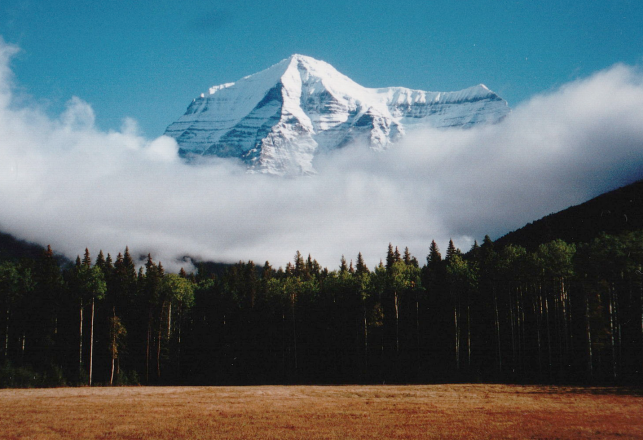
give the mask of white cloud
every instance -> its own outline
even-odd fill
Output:
[[[337,267],[342,254],[353,260],[361,250],[371,267],[384,256],[388,242],[408,248],[423,262],[433,238],[444,248],[449,238],[465,249],[485,235],[498,236],[527,222],[643,176],[643,73],[628,66],[616,66],[586,79],[570,83],[554,93],[538,96],[518,108],[501,124],[470,130],[428,131],[409,134],[405,141],[379,154],[356,146],[317,159],[318,176],[290,179],[246,173],[237,163],[216,159],[200,166],[187,165],[176,157],[177,144],[166,136],[151,140],[140,136],[135,122],[127,119],[119,132],[102,132],[95,127],[92,106],[76,97],[71,98],[65,113],[53,120],[36,108],[16,107],[11,91],[8,61],[16,48],[0,43],[0,230],[46,245],[73,258],[87,247],[95,255],[100,248],[114,256],[128,245],[134,254],[151,253],[167,267],[178,268],[175,259],[185,256],[220,261],[252,260],[261,265],[267,258],[275,267],[289,262],[297,249],[331,268]]]

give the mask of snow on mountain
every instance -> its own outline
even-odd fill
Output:
[[[165,134],[176,139],[184,156],[210,155],[241,158],[251,171],[278,174],[314,174],[312,163],[315,154],[342,147],[352,142],[363,142],[376,150],[383,149],[402,138],[407,131],[417,127],[468,127],[478,124],[496,123],[510,112],[507,102],[482,84],[456,92],[429,92],[398,87],[372,89],[363,87],[339,72],[329,64],[303,55],[293,55],[267,69],[237,81],[213,87],[192,102],[185,114],[167,128]]]

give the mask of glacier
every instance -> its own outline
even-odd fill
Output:
[[[177,140],[182,156],[192,160],[201,156],[233,157],[242,160],[250,171],[280,175],[301,175],[314,174],[313,160],[316,155],[354,143],[362,143],[375,150],[381,150],[400,140],[411,130],[423,127],[439,128],[466,127],[499,122],[511,111],[507,102],[482,84],[455,92],[430,92],[399,87],[367,88],[358,84],[327,63],[307,56],[295,54],[263,71],[245,77],[234,83],[228,83],[212,87],[191,103],[183,116],[168,126],[164,134]]]

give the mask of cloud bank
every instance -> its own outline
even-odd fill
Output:
[[[538,218],[643,177],[643,72],[621,64],[569,84],[550,94],[537,96],[519,107],[501,124],[468,130],[411,132],[401,143],[380,154],[355,145],[316,159],[317,176],[287,179],[248,173],[235,162],[214,159],[203,165],[186,165],[177,156],[177,143],[166,137],[149,140],[137,133],[136,122],[126,119],[121,130],[104,132],[95,127],[92,105],[72,96],[63,114],[53,119],[35,105],[20,104],[14,92],[9,61],[17,49],[0,41],[0,230],[43,245],[47,244],[72,259],[88,247],[94,256],[100,249],[114,256],[127,245],[135,255],[151,253],[155,259],[176,270],[182,257],[229,262],[252,259],[260,265],[267,259],[275,266],[285,265],[298,250],[332,269],[338,266],[341,255],[353,260],[360,251],[371,267],[384,256],[389,242],[409,250],[423,262],[433,238],[444,248],[450,237],[464,250],[487,234],[494,238]]]

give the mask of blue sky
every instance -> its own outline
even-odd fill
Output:
[[[202,260],[234,262],[249,259],[283,266],[299,250],[333,269],[343,254],[350,261],[361,251],[371,268],[384,257],[389,241],[423,260],[433,239],[444,249],[450,238],[464,250],[488,234],[494,239],[529,222],[643,177],[643,2],[622,0],[428,2],[248,0],[221,2],[159,0],[152,3],[114,0],[108,2],[0,0],[0,231],[52,248],[73,259],[88,247],[95,256],[100,248],[113,256],[128,246],[134,255],[152,255],[169,269],[178,271],[186,254]],[[193,98],[214,85],[234,81],[275,64],[295,52],[327,61],[365,87],[401,86],[432,91],[453,91],[483,83],[506,99],[514,111],[502,123],[468,130],[421,131],[379,154],[366,154],[355,145],[319,159],[316,178],[282,179],[247,172],[232,161],[214,160],[209,166],[195,167],[179,159],[175,141],[161,135],[167,126],[181,116]]]
[[[343,73],[366,87],[402,86],[433,91],[450,91],[484,83],[515,106],[538,93],[550,91],[565,83],[619,63],[641,66],[643,59],[643,2],[635,0],[481,1],[335,1],[313,2],[288,0],[186,1],[159,0],[153,3],[125,1],[91,2],[72,0],[3,0],[0,4],[0,37],[22,49],[11,65],[21,99],[36,100],[52,115],[60,113],[73,95],[90,103],[95,113],[99,129],[118,129],[126,116],[137,121],[144,135],[152,138],[161,134],[167,125],[180,116],[192,99],[212,85],[233,81],[263,69],[296,52],[327,61]]]

